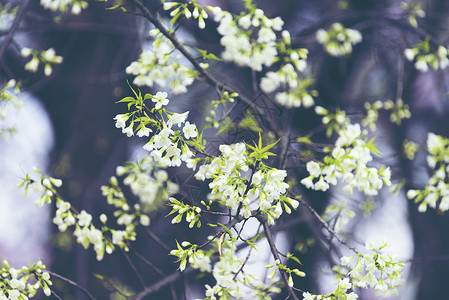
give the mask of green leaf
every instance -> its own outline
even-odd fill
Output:
[[[374,137],[370,139],[367,143],[367,145],[366,143],[368,149],[374,154],[378,156],[380,156],[381,153],[379,149],[374,145],[374,140],[375,142],[376,137]]]
[[[232,236],[232,234],[230,230],[228,229],[230,228],[228,228],[224,225],[220,223],[217,224],[224,228],[225,229],[227,233],[228,233],[231,238]]]
[[[116,103],[129,102],[136,101],[133,97],[127,96],[129,97],[126,97],[116,102]]]
[[[137,99],[138,97],[138,95],[137,94],[128,81],[127,80],[128,85],[131,89],[136,97]]]
[[[257,250],[257,244],[253,242],[250,240],[246,240],[246,243],[251,246],[254,250]]]
[[[291,259],[301,265],[303,264],[299,261],[300,260],[293,255],[294,254],[288,253],[287,253],[287,258],[290,259]]]
[[[211,53],[207,53],[207,51],[205,50],[203,50],[199,48],[195,47],[195,49],[199,51],[201,53],[202,57],[204,60],[209,59],[214,60],[221,61],[223,60],[215,55],[216,54]]]
[[[280,140],[279,138],[277,141],[261,149],[261,151],[265,152],[266,151],[270,149],[276,145]]]
[[[246,128],[255,132],[259,132],[260,133],[262,131],[257,121],[253,115],[251,113],[247,112],[245,115],[245,118],[241,121],[240,121],[238,125],[241,127]]]

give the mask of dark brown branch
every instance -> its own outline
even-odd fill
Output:
[[[144,286],[145,288],[145,284],[144,280],[142,276],[139,272],[134,264],[127,253],[122,249],[121,250],[121,251],[125,258],[135,274],[139,281],[139,282],[143,288]]]
[[[184,56],[194,67],[199,73],[204,80],[212,86],[220,90],[225,90],[231,93],[236,92],[239,94],[238,98],[245,103],[250,106],[253,111],[262,116],[265,114],[262,108],[258,106],[249,98],[243,95],[237,91],[233,88],[221,82],[208,73],[205,69],[203,69],[195,59],[183,45],[175,38],[173,34],[166,29],[148,9],[142,2],[141,0],[128,0],[133,4],[142,12],[144,17],[149,21],[167,38],[172,42],[175,48],[181,52]],[[279,129],[277,124],[270,117],[266,120],[271,128],[271,129],[275,131],[278,135]]]
[[[0,47],[0,60],[2,60],[4,54],[8,46],[12,40],[14,35],[14,34],[18,28],[23,17],[24,16],[29,3],[29,0],[22,0],[22,2],[19,10],[16,15],[12,25],[7,34],[3,42]]]
[[[186,276],[196,271],[196,270],[190,267],[187,267],[182,273],[178,271],[175,272],[165,277],[159,281],[151,285],[144,288],[144,290],[133,296],[127,299],[132,300],[140,300],[144,298],[146,296],[156,292],[168,285],[176,281],[182,277],[182,276]]]
[[[341,239],[336,232],[332,230],[329,226],[313,208],[307,201],[299,197],[298,201],[308,209],[312,215],[333,237],[335,237],[338,242],[353,251],[357,254],[359,253],[356,249]]]
[[[258,220],[262,222],[264,230],[265,235],[269,244],[272,254],[276,262],[280,262],[279,254],[274,242],[268,223],[269,222],[265,219],[266,220]],[[291,286],[289,284],[289,280],[287,274],[284,270],[279,270],[286,284],[289,294],[293,299],[298,300],[299,300]]]
[[[128,295],[123,292],[117,287],[115,283],[110,280],[109,278],[103,277],[102,281],[103,280],[106,281],[106,282],[112,290],[126,298],[127,297],[131,296],[129,295]]]
[[[243,272],[243,269],[246,264],[248,261],[250,257],[251,253],[253,249],[252,246],[249,250],[244,262],[243,263],[239,269],[235,274],[233,278],[233,280],[236,280],[237,277],[240,272]]]
[[[163,277],[165,276],[165,274],[151,262],[144,257],[142,255],[135,251],[133,251],[133,254],[137,257],[144,263],[153,269],[160,275]]]
[[[46,270],[50,275],[60,279],[68,283],[82,291],[86,296],[92,300],[97,300],[88,290],[82,287],[75,282],[56,273]]]
[[[169,251],[173,250],[155,234],[149,229],[146,226],[144,229],[145,233],[155,241],[161,246],[168,251]]]
[[[59,300],[63,300],[59,295],[52,290],[51,293]]]

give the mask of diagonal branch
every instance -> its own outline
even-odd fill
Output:
[[[322,219],[321,217],[311,205],[305,200],[299,197],[298,201],[309,210],[312,215],[328,232],[331,236],[335,237],[338,242],[353,251],[357,254],[359,253],[356,249],[341,239],[337,233],[333,230],[330,227],[327,222]]]
[[[56,273],[46,270],[50,275],[60,279],[79,289],[85,294],[92,300],[97,300],[88,290],[79,285],[75,282],[71,280]]]
[[[133,296],[128,298],[128,300],[142,300],[144,297],[156,292],[160,290],[166,286],[176,281],[183,276],[186,276],[196,271],[196,270],[191,267],[187,267],[182,273],[178,271],[175,272],[167,276],[155,283],[151,285],[144,288],[144,290]]]
[[[269,227],[268,222],[266,219],[263,220],[259,218],[262,223],[264,230],[264,232],[270,247],[270,249],[276,262],[280,262],[278,251],[276,247]],[[289,280],[287,274],[284,270],[278,270],[280,271],[284,281],[285,281],[289,294],[294,300],[299,300],[299,299],[296,295],[293,289],[289,284]]]
[[[27,8],[30,1],[28,0],[22,0],[22,2],[19,10],[16,15],[12,25],[7,34],[0,47],[0,60],[2,59],[5,52],[8,46],[12,40],[15,33],[19,26],[21,21],[25,14]]]
[[[167,38],[172,42],[176,49],[178,49],[184,56],[189,61],[205,80],[209,84],[217,89],[221,90],[225,90],[231,93],[236,92],[239,94],[238,98],[245,103],[250,106],[253,111],[262,116],[264,115],[264,111],[262,107],[257,106],[251,99],[240,93],[235,89],[229,86],[210,75],[206,70],[202,68],[196,60],[189,52],[184,45],[179,42],[174,35],[167,30],[148,9],[142,2],[141,0],[128,0],[132,3],[140,10],[145,18],[149,21]],[[279,126],[270,117],[266,120],[269,124],[268,125],[279,135]]]

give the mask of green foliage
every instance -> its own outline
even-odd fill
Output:
[[[256,163],[257,162],[261,161],[264,159],[268,159],[268,156],[273,156],[277,155],[273,153],[268,151],[269,150],[276,145],[279,141],[279,140],[267,146],[263,147],[262,144],[262,137],[259,131],[259,139],[258,144],[254,143],[254,147],[245,143],[253,152],[249,154],[249,158],[254,157]]]

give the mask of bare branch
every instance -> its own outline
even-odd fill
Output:
[[[263,224],[264,232],[270,247],[270,249],[275,260],[275,261],[280,262],[279,254],[274,242],[267,220],[262,220],[260,217],[259,220]],[[290,287],[289,282],[287,274],[284,270],[279,270],[286,284],[289,294],[293,299],[298,300],[299,300],[291,286]]]
[[[49,273],[49,274],[66,282],[82,291],[86,296],[92,300],[97,300],[88,290],[80,286],[80,285],[73,281],[58,274],[50,271],[48,270],[45,271]]]
[[[359,253],[356,249],[341,239],[337,233],[328,225],[326,221],[324,221],[321,217],[316,211],[307,201],[299,197],[298,201],[303,205],[310,211],[312,215],[333,237],[335,237],[338,242],[353,251],[357,254]]]

